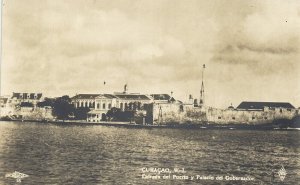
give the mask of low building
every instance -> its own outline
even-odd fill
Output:
[[[273,110],[278,109],[290,111],[296,108],[293,105],[287,102],[252,102],[244,101],[239,104],[239,106],[235,109],[239,110],[260,111],[262,111],[266,109],[270,109]]]
[[[153,102],[156,103],[167,103],[174,102],[175,100],[173,97],[168,94],[152,94],[150,95],[153,99]]]
[[[43,98],[42,93],[16,93],[14,92],[12,96],[9,101],[11,102],[8,102],[14,105],[17,105],[23,103],[23,102],[32,103],[35,107],[39,102],[43,101]]]

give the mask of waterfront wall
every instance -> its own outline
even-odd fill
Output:
[[[42,120],[47,119],[45,120],[50,120],[54,119],[54,118],[52,114],[52,108],[46,107],[18,107],[20,108],[12,107],[8,107],[4,108],[1,108],[0,113],[1,111],[1,118],[8,117],[13,119],[18,118],[16,119],[31,120]]]
[[[193,122],[194,123],[202,122],[206,120],[205,113],[206,112],[201,111],[201,108],[194,108],[194,105],[192,104],[169,103],[168,103],[154,103],[152,112],[153,116],[153,124],[170,124],[168,123],[176,124]]]
[[[271,110],[267,108],[263,110],[247,110],[225,109],[219,109],[208,107],[206,110],[206,116],[208,121],[214,123],[221,124],[225,124],[229,123],[234,124],[262,124],[271,123],[275,120],[282,119],[286,119],[290,120],[297,115],[297,111],[294,109],[275,108]]]
[[[15,113],[20,116],[23,120],[44,120],[42,119],[50,120],[54,118],[52,114],[52,110],[51,108],[43,107],[32,108],[28,107],[23,107],[18,111]]]
[[[220,124],[252,124],[250,125],[271,123],[275,120],[284,119],[292,120],[296,115],[300,114],[297,109],[276,108],[270,109],[266,107],[262,110],[247,110],[225,109],[220,109],[209,107],[195,107],[191,104],[167,103],[154,103],[152,110],[153,117],[152,118],[152,124],[182,124],[186,123],[199,124],[203,123]]]

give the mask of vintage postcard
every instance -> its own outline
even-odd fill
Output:
[[[80,184],[141,184],[270,185],[276,184],[297,185],[300,181],[300,0],[294,0],[78,0],[1,0],[1,13],[0,140],[0,185],[21,184],[35,185],[52,184],[67,185]]]

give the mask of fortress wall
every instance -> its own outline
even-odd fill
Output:
[[[266,108],[263,110],[250,111],[248,110],[220,109],[209,107],[203,108],[195,107],[191,104],[183,104],[183,105],[175,103],[164,103],[159,104],[153,104],[153,120],[154,124],[179,123],[195,123],[193,124],[209,122],[207,123],[226,124],[261,124],[272,123],[274,119],[291,119],[297,115],[297,111],[294,109],[288,109],[280,108],[270,109]]]
[[[22,119],[27,120],[37,120],[48,119],[52,119],[54,118],[52,114],[52,109],[50,108],[42,108],[36,107],[38,108],[22,108],[18,111],[16,111],[16,115],[18,115],[22,116]]]
[[[8,106],[4,107],[0,107],[0,117],[4,117],[12,114],[15,112],[15,108],[11,106]]]
[[[182,116],[180,111],[180,107],[179,104],[173,103],[154,103],[153,106],[153,122],[156,123],[160,123],[162,124],[166,122],[172,122],[176,121],[176,122],[180,121]]]
[[[193,104],[189,104],[169,103],[154,103],[153,106],[153,120],[154,124],[178,123],[187,123],[191,122],[195,123],[199,122],[199,123],[207,119],[205,117],[205,112],[201,111],[200,108],[194,108]]]
[[[273,110],[269,110],[269,109],[253,111],[245,110],[240,110],[224,109],[226,110],[212,108],[208,108],[206,111],[207,118],[209,122],[212,122],[222,124],[231,123],[236,124],[240,123],[247,124],[254,124],[271,123],[276,119],[291,119],[296,116],[296,110],[292,110],[284,109],[277,108]]]
[[[265,123],[271,123],[274,119],[274,112],[254,111],[244,111],[236,110],[224,109],[226,110],[210,108],[208,109],[207,110],[207,118],[209,122],[212,122],[220,124],[229,124],[227,123],[236,124],[241,124],[239,123],[246,124]]]

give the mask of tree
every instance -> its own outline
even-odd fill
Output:
[[[56,99],[50,98],[45,98],[44,101],[40,102],[37,103],[37,106],[40,107],[45,107],[46,106],[53,107],[55,100]]]
[[[108,110],[107,114],[106,112],[107,119],[112,120],[116,120],[117,119],[117,115],[120,114],[121,110],[121,109],[114,107],[113,107],[109,110]]]
[[[74,112],[75,119],[80,120],[85,120],[87,118],[87,114],[90,110],[90,108],[86,107],[79,107],[75,109]]]
[[[114,107],[110,109],[106,114],[106,116],[110,119],[108,120],[119,121],[131,121],[134,117],[134,111],[127,110],[123,111],[121,111],[121,109]]]
[[[70,114],[74,113],[74,107],[71,103],[71,98],[70,100],[69,96],[65,95],[66,96],[59,97],[54,100],[53,107],[53,114],[59,119],[64,119],[62,120],[68,119]]]

